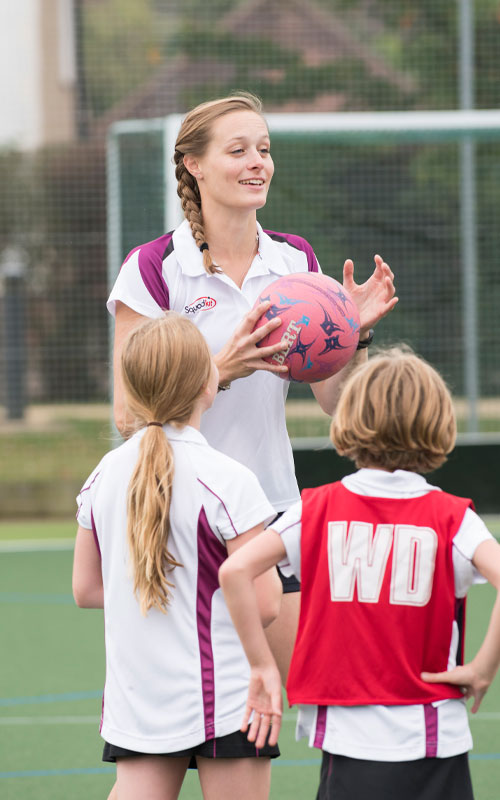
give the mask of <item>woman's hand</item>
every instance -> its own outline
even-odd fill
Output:
[[[354,266],[353,261],[349,259],[345,261],[343,271],[343,286],[350,294],[358,309],[360,317],[360,339],[366,338],[367,331],[393,309],[399,300],[395,296],[394,275],[390,268],[379,255],[375,255],[375,270],[365,283],[359,285],[354,282]]]
[[[273,747],[277,742],[281,724],[282,710],[281,678],[277,668],[275,664],[264,667],[251,669],[247,703],[243,722],[241,728],[241,732],[246,732],[249,724],[249,719],[253,711],[253,718],[250,724],[247,737],[249,741],[254,742],[257,748],[262,748],[267,742]]]
[[[246,315],[220,352],[213,358],[219,370],[220,385],[235,379],[248,376],[258,369],[278,373],[285,373],[289,370],[286,366],[270,364],[262,359],[286,349],[286,344],[281,342],[275,345],[266,347],[258,347],[257,343],[282,324],[279,317],[275,317],[254,331],[254,327],[259,319],[271,306],[270,300],[260,304]]]
[[[458,666],[450,670],[438,673],[429,673],[425,672],[421,673],[422,680],[431,683],[449,683],[460,687],[465,699],[472,697],[474,701],[470,711],[475,714],[478,710],[486,692],[490,685],[494,676],[488,676],[478,669],[473,660],[471,662],[462,666]]]

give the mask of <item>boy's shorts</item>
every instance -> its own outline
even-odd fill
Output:
[[[447,758],[424,758],[413,761],[385,762],[356,759],[323,752],[320,783],[316,800],[386,800],[396,798],[403,800],[473,800],[473,795],[467,753]]]
[[[239,758],[262,757],[276,758],[280,756],[279,745],[270,746],[266,743],[265,747],[257,749],[254,744],[248,741],[247,734],[239,731],[224,736],[209,740],[183,750],[155,755],[180,758],[185,757],[190,757],[189,769],[197,769],[196,756],[213,759],[224,758]],[[123,758],[153,755],[129,750],[105,742],[102,760],[108,762],[115,762],[117,758]]]

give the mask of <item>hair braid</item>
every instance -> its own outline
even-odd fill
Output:
[[[181,200],[183,212],[190,225],[193,236],[199,249],[204,245],[202,252],[203,263],[207,273],[212,274],[223,271],[212,260],[205,236],[199,188],[196,178],[186,169],[183,158],[186,154],[200,156],[204,154],[210,142],[212,126],[214,122],[222,116],[237,111],[251,111],[262,116],[262,104],[259,98],[246,91],[240,91],[225,97],[200,104],[189,112],[183,121],[177,138],[173,159],[176,168],[175,172],[178,184],[177,193]]]
[[[184,214],[190,225],[194,240],[199,249],[206,242],[201,207],[201,201],[198,184],[196,179],[186,168],[183,161],[183,155],[177,148],[174,155],[174,161],[176,165],[175,173],[177,181],[177,193],[180,198],[182,207]],[[222,270],[213,263],[209,250],[205,247],[202,253],[204,267],[209,274],[213,274]]]

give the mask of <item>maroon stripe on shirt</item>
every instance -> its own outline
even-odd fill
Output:
[[[280,233],[268,230],[263,231],[273,240],[279,242],[284,242],[297,249],[304,252],[307,256],[308,268],[308,272],[319,272],[319,266],[312,247],[304,238],[294,234]]]
[[[322,750],[326,731],[327,710],[327,706],[318,706],[315,735],[314,742],[314,746]]]
[[[227,550],[216,537],[208,522],[203,506],[198,519],[197,539],[198,545],[198,568],[196,609],[201,668],[201,675],[206,741],[215,737],[215,693],[214,660],[211,636],[212,600],[215,591],[219,588],[218,573],[220,567],[227,556]]]
[[[168,287],[163,276],[163,261],[173,250],[172,231],[157,239],[142,245],[132,250],[126,260],[133,254],[138,252],[138,261],[139,271],[143,281],[149,293],[158,306],[164,310],[170,309],[169,292]]]
[[[438,738],[438,709],[431,704],[426,704],[422,707],[424,708],[424,713],[426,737],[426,758],[434,758],[437,756]]]

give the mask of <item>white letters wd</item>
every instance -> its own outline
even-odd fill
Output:
[[[355,582],[357,586],[357,595],[360,602],[377,603],[384,576],[386,564],[392,543],[394,525],[387,524],[377,525],[374,537],[373,534],[373,524],[351,521],[347,535],[347,522],[328,522],[328,553],[331,597],[332,601],[352,601]]]
[[[391,604],[422,606],[426,605],[431,596],[438,540],[437,534],[433,529],[408,525],[397,525],[395,529],[390,598]]]

